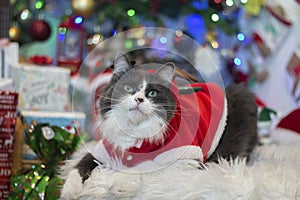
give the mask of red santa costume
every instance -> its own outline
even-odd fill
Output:
[[[178,87],[175,85],[174,89],[172,89],[176,97],[176,110],[173,117],[169,122],[169,126],[167,132],[165,133],[163,142],[159,144],[153,143],[152,144],[145,140],[140,147],[133,147],[121,152],[111,144],[104,138],[98,144],[93,154],[96,159],[103,163],[106,163],[108,159],[121,161],[122,165],[128,167],[132,167],[146,161],[153,161],[161,165],[164,165],[179,159],[196,159],[204,162],[215,150],[221,138],[226,124],[227,112],[227,104],[224,92],[220,87],[213,83],[196,83],[186,86],[189,88],[193,88],[195,92],[191,92],[187,94],[179,94]]]

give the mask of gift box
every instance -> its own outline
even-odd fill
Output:
[[[0,90],[12,91],[16,89],[13,87],[13,81],[12,79],[4,78],[0,78]]]
[[[84,113],[80,112],[64,112],[44,111],[35,111],[23,110],[25,111],[21,111],[22,121],[28,125],[29,125],[33,122],[42,123],[48,123],[53,126],[63,127],[67,127],[71,132],[76,130],[79,134],[85,132],[86,115]]]
[[[10,64],[17,63],[19,62],[19,44],[17,43],[13,43],[13,42],[6,46],[1,48],[0,51],[0,77],[6,77],[6,78],[10,76]]]
[[[11,173],[13,153],[13,143],[15,127],[16,120],[17,114],[18,94],[16,92],[6,91],[0,91],[0,199],[7,199],[9,192],[9,180]]]
[[[51,200],[57,200],[60,196],[60,190],[63,184],[63,181],[60,177],[59,173],[61,165],[77,148],[80,142],[80,138],[77,134],[71,133],[60,127],[52,126],[49,124],[38,124],[34,123],[28,126],[30,128],[25,131],[25,142],[38,157],[39,163],[31,164],[30,168],[12,177],[11,182],[11,190],[9,196],[9,200],[23,199],[38,200],[44,199]]]
[[[15,64],[11,64],[11,76],[14,81],[14,85],[16,89],[19,93],[19,108],[22,110],[48,110],[63,111],[68,109],[69,103],[69,89],[70,75],[70,71],[71,70],[53,66],[39,66],[35,65]]]
[[[61,112],[39,111],[30,111],[26,110],[28,111],[21,111],[21,115],[23,123],[29,125],[33,123],[48,123],[52,126],[62,127],[66,129],[70,132],[75,133],[75,129],[78,134],[83,138],[88,137],[86,134],[86,116],[84,113],[80,112]],[[36,159],[36,155],[30,149],[27,145],[24,145],[23,150],[23,158],[26,159]]]

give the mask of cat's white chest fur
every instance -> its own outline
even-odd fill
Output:
[[[159,117],[154,114],[149,117],[143,121],[139,122],[138,124],[129,120],[128,115],[130,114],[126,109],[120,108],[115,108],[110,111],[106,114],[107,119],[102,121],[100,127],[103,133],[103,136],[110,142],[116,146],[124,150],[128,149],[132,147],[140,147],[141,143],[145,140],[151,142],[157,142],[162,139],[165,131],[167,127],[164,121]]]

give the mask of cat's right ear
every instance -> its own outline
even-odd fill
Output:
[[[157,70],[156,75],[157,73],[159,77],[160,76],[163,80],[166,80],[168,84],[171,84],[174,77],[175,70],[175,66],[174,63],[168,62],[170,63],[167,63],[161,67],[161,68]]]
[[[131,67],[132,66],[131,63],[125,55],[126,54],[118,53],[114,62],[114,75],[118,75],[116,76],[120,77],[126,73]]]

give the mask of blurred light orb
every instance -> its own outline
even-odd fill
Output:
[[[162,44],[166,44],[167,42],[167,38],[166,37],[162,37],[161,36],[160,41]]]
[[[28,19],[29,14],[29,10],[28,9],[24,9],[21,13],[20,15],[20,19],[23,20],[24,20]]]
[[[75,13],[83,17],[90,17],[93,13],[95,5],[95,4],[94,0],[72,0],[72,8]]]
[[[237,39],[242,42],[243,41],[245,40],[245,35],[242,33],[238,33],[237,35]]]
[[[233,0],[226,0],[226,5],[230,7],[234,5],[234,4]]]
[[[83,18],[81,16],[77,16],[79,17],[76,17],[74,21],[75,21],[76,24],[81,24],[83,22]]]
[[[135,10],[134,9],[130,9],[127,11],[127,15],[131,17],[135,15]]]
[[[241,59],[237,57],[235,58],[234,59],[234,63],[235,65],[240,66],[242,63]]]
[[[215,22],[219,21],[219,15],[215,13],[211,15],[211,18],[213,22]]]

